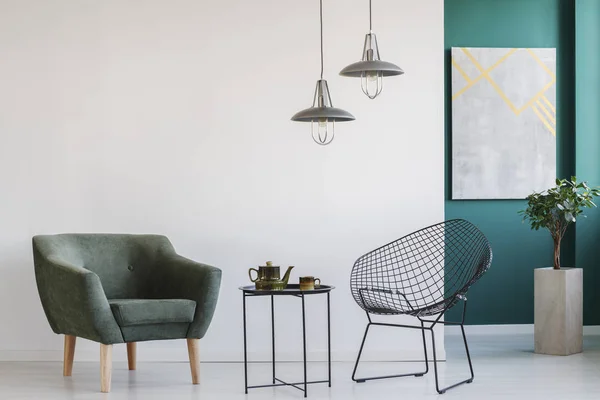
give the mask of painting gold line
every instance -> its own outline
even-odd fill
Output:
[[[551,110],[554,113],[556,113],[556,110],[553,104],[549,101],[545,95],[541,96],[542,99]]]
[[[554,125],[556,125],[556,120],[554,116],[548,111],[539,99],[536,102],[539,109],[543,111],[549,121]]]
[[[540,120],[555,137],[556,135],[555,129],[551,126],[549,122],[546,121],[544,117],[540,112],[535,105],[533,107],[532,105],[533,112],[534,111]]]
[[[536,100],[540,97],[544,95],[544,93],[552,87],[555,83],[555,81],[551,81],[545,86],[520,109],[518,110],[517,115],[521,114],[524,111],[533,105]]]
[[[477,77],[469,82],[469,84],[453,95],[452,100],[454,100],[459,97],[470,88],[486,76],[482,74]],[[509,57],[519,49],[512,49],[503,56],[494,64],[489,68],[486,71],[488,74],[500,65]],[[457,64],[453,57],[452,58],[452,62]]]
[[[482,74],[485,78],[492,86],[513,112],[517,115],[518,111],[516,108],[500,88],[489,75],[486,71],[466,48],[461,49],[469,59],[476,67]]]
[[[454,59],[451,60],[452,64],[458,71],[465,80],[467,83],[471,83],[471,79],[469,77],[460,66]]]
[[[534,59],[549,75],[553,80],[557,80],[555,75],[547,66],[532,50],[528,48],[527,51]]]

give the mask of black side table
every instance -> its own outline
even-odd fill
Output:
[[[245,385],[245,393],[248,394],[248,389],[259,388],[283,386],[291,386],[304,392],[304,397],[307,397],[307,384],[327,383],[331,388],[331,339],[330,316],[330,291],[334,289],[334,286],[321,285],[313,290],[300,290],[298,284],[288,284],[286,289],[277,291],[256,290],[254,285],[248,286],[243,286],[239,288],[243,293],[243,315],[244,337],[244,363]],[[302,307],[303,350],[303,358],[304,378],[302,382],[289,383],[276,378],[275,334],[274,298],[277,296],[293,296],[301,299]],[[271,296],[272,366],[272,384],[249,386],[248,381],[247,342],[246,325],[246,297]],[[306,325],[305,296],[327,294],[327,324],[328,346],[328,380],[307,381],[306,333]]]

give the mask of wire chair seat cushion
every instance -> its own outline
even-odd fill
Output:
[[[369,313],[382,315],[403,314],[418,316],[428,316],[438,314],[451,307],[460,299],[466,299],[467,290],[491,267],[492,252],[489,242],[479,229],[466,220],[456,219],[443,222],[417,231],[361,256],[355,263],[351,275],[351,291],[355,300],[359,306]]]

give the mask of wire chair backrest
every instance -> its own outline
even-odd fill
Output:
[[[433,310],[438,313],[450,307],[460,298],[465,295],[471,285],[477,281],[490,267],[492,258],[492,250],[487,239],[479,229],[466,220],[456,219],[436,224],[412,233],[362,256],[355,262],[351,275],[351,291],[356,302],[366,311],[377,314],[411,314],[416,315],[423,310]]]

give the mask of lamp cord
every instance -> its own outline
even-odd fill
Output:
[[[320,76],[322,81],[323,79],[324,63],[323,58],[324,60],[323,41],[323,0],[320,0],[320,36],[321,56],[321,71]]]
[[[372,31],[372,0],[369,0],[369,30]]]

